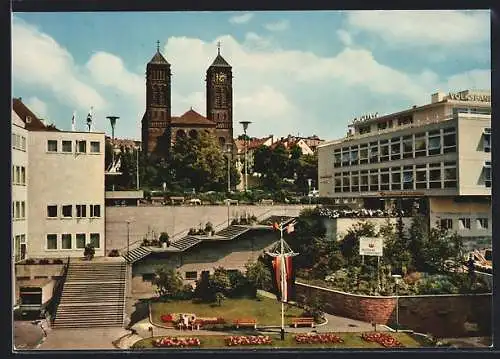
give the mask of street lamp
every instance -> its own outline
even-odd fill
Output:
[[[230,157],[232,146],[231,144],[226,144],[227,148],[226,150],[227,156],[227,171],[228,189],[228,193],[232,192],[231,191],[230,176]]]
[[[120,117],[116,116],[107,116],[110,122],[112,131],[112,164],[114,167],[115,159],[115,154],[114,150],[115,148],[114,137],[114,133],[116,122],[116,120]],[[113,192],[115,189],[115,185],[113,180],[112,188]]]
[[[248,187],[247,170],[248,172],[247,155],[247,131],[248,125],[252,122],[250,121],[240,121],[240,124],[242,124],[244,132],[244,137],[245,151],[244,155],[245,161],[245,183],[244,188],[245,192],[247,191]]]
[[[126,220],[127,226],[127,257],[129,257],[129,253],[130,249],[129,251],[130,243],[130,226],[131,220],[127,219],[129,220]]]
[[[392,276],[395,280],[396,286],[395,284],[396,294],[396,332],[398,332],[399,326],[399,297],[398,292],[399,280],[401,279],[401,275],[397,274],[393,274]]]

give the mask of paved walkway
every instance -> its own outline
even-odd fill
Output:
[[[122,328],[83,328],[79,329],[59,328],[47,330],[47,339],[36,349],[43,350],[74,350],[117,349],[117,347],[112,343],[122,337],[130,332]]]
[[[32,349],[36,348],[39,343],[44,339],[44,334],[39,324],[33,324],[32,321],[14,321],[14,350],[25,350]]]

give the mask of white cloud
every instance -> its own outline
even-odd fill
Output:
[[[253,18],[254,14],[252,13],[246,13],[244,14],[232,16],[229,20],[230,23],[235,24],[242,24],[247,23]]]
[[[106,103],[103,97],[91,86],[82,80],[81,72],[70,53],[49,36],[36,28],[15,17],[14,16],[12,30],[12,52],[13,78],[21,83],[32,86],[40,86],[53,93],[59,100],[71,107],[88,108],[93,105],[98,108],[104,108]]]
[[[347,21],[352,28],[378,35],[386,41],[405,46],[428,45],[461,46],[467,44],[488,41],[490,36],[490,22],[489,11],[430,10],[413,10],[409,11],[358,11],[348,12]]]
[[[268,38],[263,37],[259,35],[254,32],[247,32],[245,36],[245,45],[252,47],[256,49],[260,49],[269,47],[271,44],[271,40]]]
[[[48,113],[47,104],[43,101],[38,98],[38,97],[34,96],[27,99],[23,101],[32,112],[39,118],[47,119],[48,117]]]
[[[410,73],[399,70],[380,62],[368,49],[347,47],[334,56],[320,56],[310,52],[281,49],[275,46],[259,47],[255,45],[271,40],[249,31],[241,43],[229,35],[220,36],[208,42],[196,38],[182,37],[170,37],[165,44],[163,52],[172,66],[172,115],[180,115],[191,107],[203,115],[206,110],[205,77],[206,71],[217,54],[216,42],[222,41],[221,55],[233,66],[234,134],[242,133],[238,122],[244,120],[253,121],[248,132],[253,136],[264,136],[272,133],[278,136],[299,132],[304,135],[316,133],[324,138],[335,138],[344,134],[348,120],[365,112],[376,112],[383,113],[400,110],[407,105],[428,103],[430,94],[438,90],[446,92],[474,87],[489,88],[490,71],[482,69],[474,69],[445,78],[426,68]],[[51,44],[51,48],[58,49],[59,56],[47,56],[45,51],[32,52],[42,54],[42,61],[47,64],[50,75],[45,78],[45,73],[36,65],[36,61],[23,62],[19,57],[14,58],[14,79],[22,80],[27,73],[36,77],[38,71],[44,81],[38,80],[37,84],[55,92],[61,102],[67,101],[67,94],[53,90],[63,75],[72,77],[71,88],[63,78],[64,91],[72,91],[76,94],[85,94],[85,89],[91,89],[101,98],[101,94],[106,95],[106,100],[110,103],[109,110],[122,117],[116,135],[140,138],[138,123],[144,111],[145,83],[143,73],[152,53],[144,56],[144,68],[131,71],[117,55],[104,52],[96,52],[86,62],[85,72],[79,69],[68,52],[45,34],[40,40]],[[105,118],[108,113],[98,109],[101,127],[110,130]],[[80,80],[82,73],[88,73],[87,82]],[[58,61],[53,67],[47,59]],[[17,29],[17,41],[22,40]],[[93,83],[99,92],[87,83]]]
[[[352,37],[348,31],[341,29],[340,29],[336,32],[338,37],[342,44],[343,44],[346,46],[351,46],[353,43]]]
[[[289,24],[290,25],[288,20],[282,20],[272,23],[265,24],[264,26],[267,30],[272,31],[283,31],[289,28]]]

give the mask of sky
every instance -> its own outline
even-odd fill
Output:
[[[470,89],[491,89],[490,38],[490,10],[458,11],[387,11],[163,12],[14,13],[12,23],[12,96],[21,98],[36,115],[64,130],[70,130],[72,113],[76,110],[76,130],[85,130],[87,112],[93,106],[95,130],[110,133],[111,128],[106,116],[119,116],[115,131],[115,137],[140,139],[140,124],[145,108],[145,77],[146,65],[156,51],[156,42],[160,40],[160,50],[171,65],[172,75],[172,115],[177,116],[192,108],[205,116],[205,73],[217,54],[217,42],[221,41],[221,55],[233,66],[233,125],[235,137],[243,132],[240,121],[251,121],[247,134],[253,137],[297,135],[304,136],[316,135],[327,140],[343,137],[352,118],[377,112],[382,115],[429,103],[431,94],[439,91],[447,93]]]

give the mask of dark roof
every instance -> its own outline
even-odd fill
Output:
[[[170,65],[160,52],[161,51],[157,51],[148,64],[161,64]]]
[[[60,131],[54,126],[48,126],[44,125],[42,121],[24,104],[20,98],[13,98],[12,107],[14,111],[21,119],[25,124],[25,128],[29,131]]]
[[[171,121],[172,125],[181,124],[205,125],[209,125],[216,126],[215,122],[212,121],[203,116],[192,109],[190,109],[182,115],[178,117],[176,117],[172,116]]]
[[[219,54],[218,54],[216,58],[214,60],[210,67],[231,67],[225,59]]]

